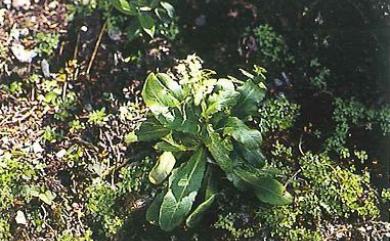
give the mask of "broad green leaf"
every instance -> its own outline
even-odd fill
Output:
[[[169,117],[167,114],[163,115],[158,116],[160,122],[162,123],[168,128],[172,130],[198,135],[200,130],[199,116],[197,114],[196,107],[192,105],[187,104],[180,110],[176,108],[175,108],[170,112],[169,113]]]
[[[195,150],[199,147],[199,142],[196,142],[192,136],[192,138],[188,135],[185,134],[179,135],[175,133],[176,141],[173,136],[174,135],[167,135],[166,137],[162,138],[162,141],[158,142],[154,147],[155,149],[163,151],[177,152],[181,152],[191,150]],[[187,141],[190,137],[192,139],[188,141]]]
[[[274,179],[270,177],[266,177],[262,178],[258,178],[257,182],[262,183],[256,187],[254,191],[257,198],[262,201],[270,204],[277,205],[286,205],[292,203],[293,198],[290,193],[287,192],[282,184],[275,179]]]
[[[231,181],[235,188],[242,192],[246,192],[249,191],[249,185],[241,179],[241,178],[234,174],[229,174],[231,175],[227,175],[228,180]]]
[[[156,195],[156,196],[149,207],[146,212],[146,220],[150,223],[156,225],[158,224],[159,220],[159,214],[161,205],[163,200],[164,194],[163,192],[160,193]]]
[[[175,158],[171,152],[164,152],[158,159],[156,164],[152,169],[149,174],[149,181],[154,184],[157,185],[162,183],[171,172],[173,169],[176,162]]]
[[[139,12],[138,17],[138,19],[141,26],[146,33],[152,38],[154,37],[155,29],[155,23],[153,19],[150,15],[146,14],[140,14]]]
[[[137,11],[136,6],[135,6],[128,1],[126,0],[113,0],[113,6],[119,11],[125,14],[133,16],[137,15]]]
[[[227,91],[234,91],[235,89],[234,83],[233,83],[232,79],[225,78],[222,78],[218,79],[215,87],[217,92],[222,90]]]
[[[257,148],[251,149],[247,148],[246,146],[239,143],[236,143],[235,145],[235,149],[240,156],[248,163],[257,168],[261,168],[264,166],[265,162],[265,158],[260,149],[261,148]]]
[[[178,200],[176,196],[173,194],[172,190],[168,190],[168,191],[164,197],[161,207],[159,217],[159,224],[162,230],[167,231],[172,231],[176,227],[181,224],[185,217],[191,210],[194,201],[197,193],[196,192],[192,192]]]
[[[249,128],[245,123],[236,117],[228,117],[227,122],[224,129],[224,135],[228,135],[233,137],[236,141],[242,144],[247,148],[250,149],[254,149],[258,148],[261,144],[262,138],[261,133],[257,130]]]
[[[188,86],[191,86],[191,91],[193,95],[193,98],[195,106],[199,106],[203,99],[204,100],[205,100],[207,95],[211,93],[213,91],[215,84],[216,86],[217,80],[215,79],[201,79],[203,80],[199,82]]]
[[[241,169],[236,169],[234,172],[242,181],[249,185],[254,192],[256,196],[260,201],[271,204],[276,205],[284,205],[288,204],[292,202],[292,198],[291,194],[286,191],[284,186],[279,182],[273,178],[266,176],[261,177],[257,175],[247,171],[239,170]]]
[[[186,220],[186,225],[189,227],[193,227],[197,225],[202,219],[206,212],[212,205],[217,195],[216,180],[211,167],[209,166],[207,169],[204,180],[205,189],[204,192],[204,201],[190,214]]]
[[[150,73],[146,80],[141,94],[147,107],[149,107],[152,112],[156,115],[163,114],[168,112],[168,107],[178,107],[180,104],[178,100],[174,96],[173,92],[161,83],[154,73]]]
[[[247,119],[257,112],[258,110],[258,105],[261,100],[265,97],[265,90],[258,85],[254,84],[251,80],[248,80],[241,86],[237,88],[237,89],[240,94],[239,100],[236,102],[239,103],[235,106],[234,110],[234,114],[238,117],[242,119]]]
[[[192,156],[189,161],[185,163],[172,173],[169,179],[169,184],[168,191],[164,197],[160,211],[159,223],[161,228],[166,231],[171,231],[183,221],[185,217],[190,211],[198,191],[201,185],[204,174],[206,154],[204,148],[199,148]]]
[[[157,77],[164,86],[172,91],[175,97],[179,100],[181,100],[183,97],[181,86],[168,75],[164,73],[157,73],[156,75]]]
[[[169,17],[172,18],[174,17],[174,13],[175,11],[173,6],[169,3],[164,1],[165,2],[161,2],[160,4],[163,8],[164,9],[165,9]]]
[[[218,133],[213,130],[211,126],[208,126],[207,130],[208,134],[208,136],[205,141],[205,144],[212,156],[216,161],[220,168],[227,173],[227,174],[232,172],[234,166],[232,161],[230,157],[229,156],[230,152],[229,148],[225,143]]]
[[[155,144],[154,147],[156,150],[172,152],[178,152],[185,151],[188,149],[184,146],[176,143],[172,143],[164,140],[165,141],[161,141]]]
[[[136,136],[138,141],[152,141],[157,140],[169,134],[170,130],[161,125],[156,119],[152,118],[149,118],[141,124],[138,130],[135,131]]]
[[[232,107],[236,104],[238,99],[240,95],[235,89],[233,84],[231,80],[227,79],[219,79],[216,86],[216,92],[209,97],[208,101],[208,105],[206,110],[204,114],[204,116],[209,116],[224,109],[228,107]]]
[[[213,194],[203,202],[190,214],[186,220],[186,225],[191,228],[196,226],[202,219],[206,213],[207,210],[211,207],[215,200],[216,194]]]
[[[194,105],[190,103],[186,103],[182,109],[182,120],[181,124],[177,130],[180,131],[191,134],[198,135],[201,128],[200,127],[200,108],[195,106]]]

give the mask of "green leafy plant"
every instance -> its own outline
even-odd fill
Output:
[[[23,92],[22,83],[20,82],[12,82],[9,87],[9,90],[11,94],[21,94]]]
[[[139,161],[139,165],[124,167],[119,170],[119,181],[113,185],[105,180],[104,179],[104,173],[107,169],[98,165],[101,163],[95,163],[93,168],[95,173],[99,175],[99,177],[93,180],[93,184],[88,187],[87,192],[87,210],[94,223],[92,230],[94,234],[99,234],[102,238],[101,240],[114,240],[112,239],[126,224],[126,220],[131,216],[132,211],[136,210],[138,205],[143,205],[143,199],[141,194],[145,193],[151,185],[147,182],[148,176],[147,174],[151,167],[151,161],[149,157],[146,157]],[[127,208],[122,208],[125,204]]]
[[[124,0],[113,0],[112,3],[115,9],[124,14],[135,18],[136,19],[128,29],[128,35],[130,40],[140,36],[142,31],[148,35],[153,38],[155,34],[157,26],[156,24],[156,20],[166,23],[170,22],[174,17],[174,7],[170,3],[162,1],[150,0],[145,1],[145,0],[130,1]],[[166,32],[172,35],[172,31],[168,31],[163,30],[163,32]],[[172,26],[168,24],[166,27],[168,29],[172,28]]]
[[[377,191],[370,185],[371,179],[368,171],[359,171],[355,167],[344,165],[326,152],[320,153],[304,152],[301,157],[294,154],[294,147],[276,142],[270,156],[272,166],[276,167],[288,176],[295,176],[290,183],[297,197],[292,205],[281,207],[262,207],[258,210],[256,223],[261,223],[262,227],[267,226],[271,237],[277,240],[321,240],[330,239],[329,235],[336,235],[325,231],[322,227],[328,226],[351,225],[344,231],[338,231],[339,239],[346,233],[351,232],[350,240],[355,240],[363,234],[357,231],[359,226],[367,226],[369,222],[374,222],[379,219],[379,201]]]
[[[287,64],[294,63],[295,61],[294,56],[289,53],[289,50],[283,36],[277,33],[271,25],[265,24],[257,27],[252,30],[247,30],[247,34],[252,34],[256,40],[257,45],[256,60],[266,67],[267,69],[276,65],[283,67]]]
[[[214,223],[214,228],[220,230],[224,230],[230,234],[232,240],[241,240],[245,239],[252,238],[255,236],[255,227],[249,225],[242,227],[236,227],[235,224],[240,222],[240,214],[230,212],[226,214],[222,214],[218,215],[218,220]]]
[[[193,77],[183,79],[177,82],[168,75],[161,73],[156,74],[151,73],[147,78],[142,91],[142,96],[146,105],[150,110],[150,114],[145,122],[135,131],[138,141],[158,141],[154,147],[163,153],[150,173],[149,178],[153,184],[159,184],[168,178],[168,183],[165,191],[157,195],[148,210],[147,215],[148,222],[158,224],[164,231],[170,231],[182,223],[187,216],[186,225],[190,227],[196,224],[205,211],[211,206],[217,192],[215,184],[215,169],[220,168],[235,187],[242,191],[251,191],[260,201],[275,205],[283,205],[292,202],[292,196],[285,190],[285,186],[276,180],[273,173],[264,168],[264,158],[260,148],[262,136],[258,130],[250,128],[246,123],[257,112],[259,104],[265,96],[265,91],[263,69],[257,67],[254,74],[242,71],[248,78],[245,82],[232,77],[217,79],[213,78],[214,72],[203,70]],[[193,210],[193,205],[197,196],[203,197],[203,202]]]
[[[331,75],[330,70],[325,66],[321,65],[318,59],[319,58],[315,58],[310,61],[310,67],[314,69],[315,69],[315,73],[313,77],[310,78],[310,82],[312,86],[318,90],[326,90],[327,88],[327,82]]]
[[[101,14],[106,21],[106,26],[108,31],[108,35],[113,39],[118,40],[121,38],[122,34],[127,36],[127,40],[131,42],[136,39],[146,39],[147,36],[153,38],[157,35],[162,36],[170,40],[174,40],[179,32],[179,30],[177,22],[178,18],[175,13],[175,8],[168,1],[152,0],[90,0],[86,1],[82,0],[76,0],[71,4],[69,6],[69,19],[77,18],[77,16],[90,16],[97,12]],[[137,56],[132,56],[132,58],[137,58]]]
[[[389,122],[390,110],[389,106],[384,105],[379,109],[366,107],[364,104],[354,99],[346,100],[339,98],[335,98],[334,103],[334,109],[332,118],[336,124],[335,129],[325,141],[325,147],[326,151],[337,153],[341,158],[349,158],[353,153],[357,151],[357,159],[366,159],[365,157],[360,155],[359,150],[355,150],[347,147],[350,141],[351,132],[353,128],[359,128],[369,131],[375,130],[381,132],[383,136],[387,136],[389,133]]]
[[[290,129],[294,124],[299,114],[300,107],[298,104],[290,102],[286,97],[282,96],[273,99],[269,99],[265,101],[260,109],[259,108],[260,117],[258,121],[260,127],[263,132],[269,132],[284,131]]]
[[[88,118],[88,122],[92,124],[99,125],[104,125],[108,118],[106,113],[105,112],[105,108],[101,108],[100,110],[95,110],[89,114]]]
[[[53,34],[40,32],[36,34],[35,39],[37,43],[36,49],[40,56],[51,56],[54,52],[57,47],[58,47],[59,41],[59,34],[55,33]]]

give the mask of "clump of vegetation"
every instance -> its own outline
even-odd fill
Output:
[[[88,196],[87,206],[88,212],[94,222],[94,234],[110,239],[117,236],[120,231],[129,220],[131,213],[144,207],[146,203],[145,196],[141,196],[151,188],[148,184],[148,177],[147,173],[151,170],[151,163],[150,158],[145,158],[139,166],[120,168],[118,182],[113,185],[103,178],[108,174],[102,170],[100,173],[100,177],[94,179],[92,185],[87,189]]]
[[[283,37],[274,30],[272,26],[265,24],[257,27],[251,30],[253,35],[256,40],[257,47],[256,56],[256,61],[261,64],[267,68],[272,68],[272,66],[279,66],[283,68],[289,63],[294,63],[294,57],[289,53],[288,48]]]
[[[84,241],[167,240],[173,241],[304,240],[385,240],[390,234],[388,218],[390,195],[386,144],[390,131],[390,110],[388,100],[388,39],[386,34],[390,13],[387,1],[298,1],[287,3],[283,0],[234,1],[220,0],[177,1],[137,0],[10,1],[0,2],[0,240]],[[267,71],[259,67],[239,78],[239,68],[248,69],[254,65],[266,67]]]
[[[296,178],[291,184],[299,198],[294,200],[294,206],[287,206],[279,209],[275,208],[261,208],[257,214],[262,224],[270,227],[270,235],[276,237],[289,240],[321,240],[330,238],[323,227],[335,227],[346,224],[340,224],[339,219],[354,219],[353,226],[339,233],[334,233],[331,235],[347,236],[356,230],[362,223],[376,220],[379,214],[379,202],[377,194],[369,185],[370,182],[368,173],[359,174],[352,168],[348,169],[339,167],[324,154],[317,155],[310,153],[306,153],[299,161],[300,168],[296,174]],[[355,237],[360,236],[356,232]]]
[[[222,214],[218,215],[218,220],[214,223],[214,227],[218,230],[224,230],[224,231],[229,233],[230,236],[227,238],[234,240],[238,240],[247,239],[255,237],[255,227],[248,225],[243,225],[237,226],[236,223],[238,222],[242,222],[242,218],[239,214],[230,212],[225,215]]]
[[[299,105],[290,102],[284,95],[280,97],[266,100],[262,105],[257,116],[261,119],[258,120],[259,126],[264,132],[279,132],[287,130],[291,128],[294,124],[299,114]]]
[[[311,85],[316,89],[322,91],[326,91],[327,87],[328,78],[331,76],[330,70],[324,66],[320,64],[318,59],[317,58],[310,60],[310,67],[314,69],[315,69],[313,76],[310,81]]]
[[[343,158],[348,158],[353,154],[350,152],[355,152],[360,150],[350,150],[347,145],[351,132],[351,128],[358,126],[363,127],[363,129],[369,131],[374,130],[380,130],[383,136],[388,136],[389,122],[390,117],[389,107],[385,106],[378,110],[367,108],[360,102],[353,99],[349,100],[344,100],[340,98],[336,98],[334,102],[335,108],[333,114],[333,118],[336,124],[335,130],[328,138],[325,145],[327,150],[336,152],[338,154]]]
[[[332,160],[325,153],[315,154],[308,152],[296,160],[291,148],[277,142],[271,157],[273,161],[270,165],[276,167],[285,174],[294,177],[289,180],[289,184],[292,188],[295,197],[292,205],[288,205],[275,207],[269,206],[256,207],[252,206],[247,207],[245,212],[239,210],[235,213],[229,213],[228,210],[218,215],[218,219],[214,225],[218,229],[226,232],[228,240],[239,240],[252,237],[280,240],[320,240],[347,237],[356,238],[365,236],[365,227],[371,227],[376,236],[377,240],[381,240],[389,230],[385,223],[378,222],[380,201],[378,193],[370,187],[370,178],[368,172],[360,173],[352,167],[348,168],[342,167]],[[295,166],[296,161],[300,165],[298,170]],[[340,231],[328,232],[329,229],[335,229]],[[350,220],[345,222],[339,220]]]
[[[142,93],[143,98],[152,115],[142,124],[136,134],[138,140],[143,141],[159,140],[154,148],[163,152],[149,175],[150,181],[154,184],[161,184],[169,175],[169,182],[166,191],[157,195],[147,214],[148,220],[153,223],[158,223],[163,230],[170,231],[180,224],[188,214],[186,222],[187,226],[191,227],[195,225],[203,214],[212,204],[215,198],[216,192],[214,185],[217,181],[214,173],[214,165],[207,164],[206,161],[214,163],[225,172],[228,179],[240,190],[253,192],[259,200],[270,204],[279,205],[290,203],[292,198],[285,190],[284,186],[274,179],[274,174],[266,169],[262,169],[265,163],[260,147],[262,136],[258,130],[252,129],[245,124],[257,111],[259,103],[265,97],[265,91],[263,69],[255,67],[255,75],[242,71],[248,78],[245,82],[234,78],[213,79],[210,71],[198,70],[196,74],[177,82],[165,74],[150,74],[146,80]],[[201,189],[205,189],[204,201],[190,213],[198,193]],[[182,164],[174,170],[176,160]]]
[[[38,54],[41,56],[47,57],[48,56],[52,56],[54,52],[57,48],[59,43],[59,35],[55,33],[54,34],[48,33],[44,33],[40,32],[36,34],[35,39],[37,43],[36,49]]]
[[[110,38],[117,41],[124,37],[129,41],[132,41],[141,38],[146,39],[146,37],[153,39],[156,35],[165,37],[170,40],[174,40],[179,31],[176,23],[177,19],[174,7],[168,1],[133,1],[119,0],[109,1],[105,0],[93,1],[95,0],[87,2],[87,4],[82,1],[77,2],[75,7],[72,7],[73,11],[73,16],[77,16],[78,14],[91,15],[97,10],[101,11],[104,17]]]

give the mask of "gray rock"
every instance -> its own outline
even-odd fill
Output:
[[[19,210],[18,210],[16,214],[15,220],[17,224],[27,225],[25,224],[27,224],[27,220],[23,212]]]
[[[11,51],[18,61],[24,63],[31,63],[33,59],[33,58],[37,56],[37,53],[33,50],[26,50],[23,45],[22,45],[18,43],[13,43],[11,47]]]
[[[119,41],[121,38],[122,33],[121,32],[119,28],[111,27],[113,28],[109,28],[108,31],[108,35],[111,40],[115,41]]]
[[[34,143],[32,147],[33,147],[33,152],[36,153],[40,153],[44,151],[44,150],[38,141],[34,142]]]
[[[3,0],[2,3],[7,7],[5,8],[10,9],[11,5],[11,0]]]
[[[203,15],[198,16],[195,20],[195,24],[200,27],[205,25],[207,20],[205,15],[201,14]]]
[[[28,10],[30,8],[31,4],[30,0],[12,0],[12,7],[16,9],[21,9]]]
[[[45,59],[44,58],[41,62],[41,67],[43,74],[45,78],[49,78],[51,77],[50,72],[50,67],[48,61]]]

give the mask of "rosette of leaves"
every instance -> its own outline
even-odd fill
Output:
[[[281,183],[274,178],[274,174],[264,167],[264,159],[260,147],[263,135],[257,130],[251,128],[246,124],[258,110],[258,106],[265,95],[264,77],[261,69],[257,67],[255,76],[245,71],[247,81],[241,81],[232,77],[219,79],[212,78],[212,72],[206,71],[196,77],[176,82],[166,74],[160,73],[156,74],[151,73],[147,78],[142,91],[142,96],[146,105],[150,111],[146,121],[142,123],[135,133],[138,141],[156,141],[155,147],[161,154],[149,175],[150,181],[157,186],[167,180],[164,191],[156,195],[146,214],[149,222],[159,225],[164,231],[170,231],[185,221],[187,226],[192,227],[199,222],[207,209],[213,204],[217,194],[216,184],[220,175],[214,175],[217,168],[221,169],[237,189],[247,192],[251,192],[262,202],[274,205],[284,205],[292,202],[292,197]],[[195,200],[201,200],[198,206],[193,208]]]
[[[122,13],[135,18],[137,20],[132,22],[134,23],[128,28],[128,34],[131,40],[135,38],[141,34],[142,30],[152,38],[153,38],[156,31],[156,26],[155,19],[165,22],[170,21],[174,18],[174,7],[169,3],[164,1],[156,0],[113,0],[112,3],[115,9]]]

